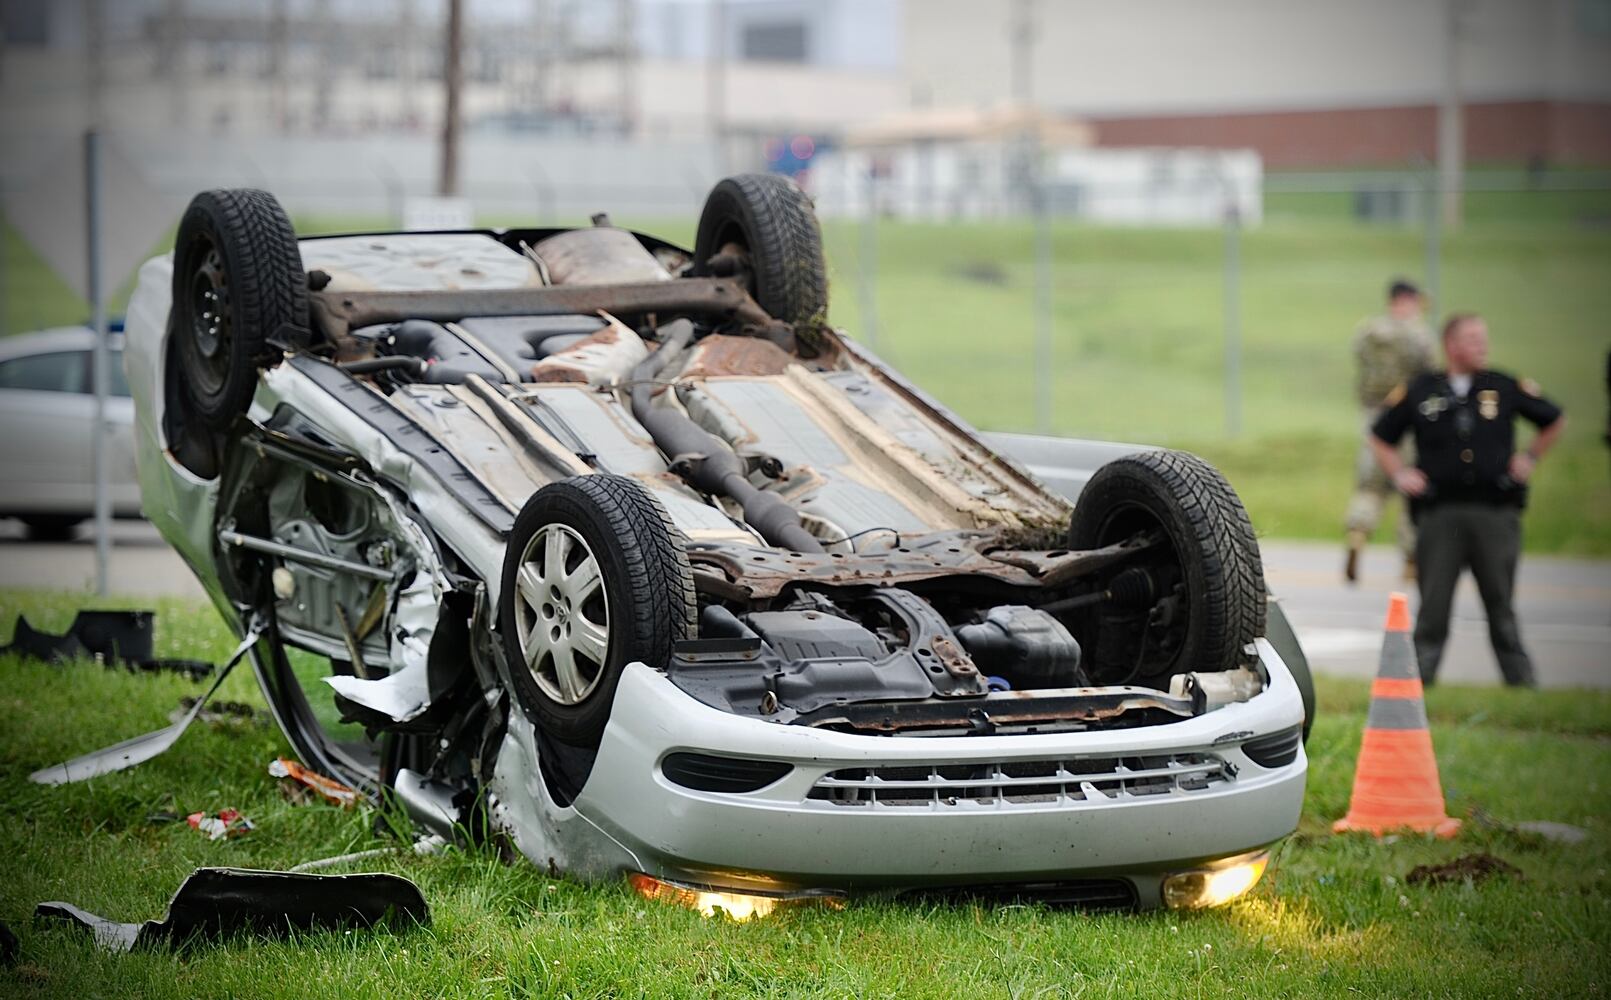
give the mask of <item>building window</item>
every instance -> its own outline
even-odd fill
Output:
[[[742,27],[740,55],[742,59],[749,61],[802,63],[808,60],[808,36],[807,25],[800,21],[787,22],[771,22],[746,24]]]

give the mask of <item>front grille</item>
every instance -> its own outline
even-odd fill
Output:
[[[871,808],[949,808],[1092,804],[1153,796],[1199,792],[1231,780],[1235,771],[1221,758],[1204,752],[1161,755],[1113,757],[1082,757],[1040,761],[1015,761],[838,769],[819,779],[807,797],[836,806]]]
[[[1137,896],[1132,883],[1123,879],[1077,879],[1053,882],[1021,883],[1006,883],[914,890],[904,893],[903,897],[946,903],[977,903],[989,906],[1030,903],[1055,908],[1075,908],[1083,910],[1110,910],[1133,909],[1137,904]]]

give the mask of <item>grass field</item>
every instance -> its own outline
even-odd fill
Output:
[[[1117,229],[1065,224],[1053,228],[1053,433],[1189,448],[1219,463],[1242,493],[1262,534],[1285,537],[1339,537],[1358,434],[1348,342],[1356,323],[1376,309],[1388,277],[1419,274],[1424,266],[1421,234],[1411,229],[1358,225],[1309,203],[1300,213],[1276,198],[1268,225],[1244,234],[1241,253],[1242,433],[1228,435],[1224,367],[1222,234],[1212,230]],[[1573,418],[1564,441],[1539,472],[1526,540],[1531,551],[1611,556],[1611,481],[1605,444],[1605,357],[1611,346],[1611,230],[1563,221],[1518,222],[1525,212],[1481,208],[1464,231],[1447,237],[1442,263],[1444,306],[1486,312],[1494,335],[1493,366],[1534,378]],[[1032,232],[1025,224],[881,224],[877,229],[874,308],[862,299],[866,239],[856,224],[829,220],[825,227],[832,285],[832,321],[863,338],[922,386],[986,430],[1034,430]],[[8,331],[82,320],[83,308],[8,231],[5,324]],[[692,240],[691,220],[617,219],[686,243]],[[302,232],[384,227],[383,220],[298,219]]]
[[[1611,695],[1437,687],[1428,696],[1440,766],[1453,815],[1479,808],[1500,821],[1555,820],[1587,827],[1590,840],[1570,846],[1474,823],[1453,843],[1408,836],[1381,841],[1330,836],[1329,821],[1345,812],[1368,689],[1363,684],[1322,681],[1302,827],[1279,848],[1273,870],[1247,898],[1205,914],[1086,915],[1033,908],[854,902],[843,911],[798,911],[756,923],[735,924],[640,900],[620,884],[580,886],[474,848],[429,858],[399,856],[364,865],[417,880],[433,908],[433,924],[407,932],[322,934],[282,942],[243,938],[170,952],[107,956],[69,929],[30,923],[34,903],[60,898],[123,921],[156,918],[183,877],[202,864],[281,868],[310,859],[384,845],[374,810],[288,804],[263,769],[286,745],[269,726],[194,727],[173,752],[132,771],[58,789],[27,784],[29,770],[157,726],[196,684],[168,676],[137,676],[84,663],[58,668],[0,658],[0,918],[23,938],[20,964],[0,971],[0,995],[23,997],[331,996],[374,997],[987,997],[1604,996],[1611,978]],[[162,601],[158,629],[158,654],[221,659],[233,644],[211,611]],[[1410,868],[1480,850],[1520,867],[1523,877],[1432,887],[1406,885]],[[21,611],[43,628],[65,628],[82,596],[0,591],[0,628]],[[211,843],[183,824],[152,822],[150,815],[240,807],[258,826],[241,839]],[[221,696],[262,704],[248,674],[230,678]]]

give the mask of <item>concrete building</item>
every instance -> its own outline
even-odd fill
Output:
[[[1436,156],[1436,108],[1448,87],[1451,62],[1465,110],[1465,147],[1471,163],[1611,164],[1611,0],[1352,0],[1346,3],[1263,0],[1137,0],[1119,5],[1096,0],[1041,0],[1030,5],[1033,24],[1027,82],[1037,105],[1091,121],[1101,146],[1195,146],[1255,149],[1269,168],[1379,166],[1428,161]],[[970,0],[911,0],[903,6],[903,76],[915,100],[937,106],[998,100],[1022,62],[1011,40],[1021,5]]]

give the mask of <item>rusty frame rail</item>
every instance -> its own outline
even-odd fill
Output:
[[[607,285],[579,285],[505,289],[406,291],[320,291],[309,293],[311,313],[333,342],[344,339],[353,328],[412,319],[448,322],[474,317],[571,314],[605,312],[622,316],[647,313],[724,315],[744,324],[768,330],[779,324],[757,304],[739,280],[712,277]]]

